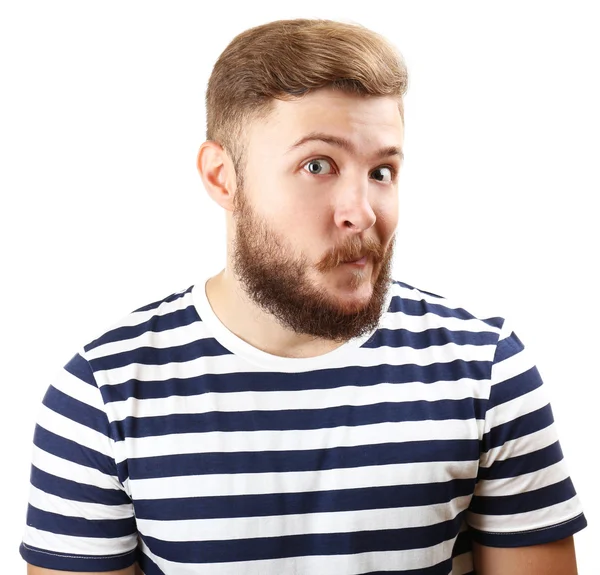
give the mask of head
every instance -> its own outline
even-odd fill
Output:
[[[363,334],[377,326],[389,282],[398,205],[398,174],[402,161],[403,129],[403,98],[407,83],[406,69],[398,52],[382,37],[360,26],[320,20],[277,21],[248,30],[235,38],[217,60],[207,88],[207,139],[199,152],[198,167],[208,192],[228,213],[228,263],[240,284],[253,301],[297,332],[340,341]]]

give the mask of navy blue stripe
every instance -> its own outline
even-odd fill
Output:
[[[294,557],[365,553],[412,549],[432,546],[454,537],[461,522],[454,519],[429,526],[400,529],[388,529],[343,533],[290,535],[272,538],[260,537],[246,539],[205,541],[169,542],[146,536],[144,540],[155,553],[167,560],[188,563],[213,563],[239,561],[247,561]]]
[[[86,467],[90,467],[98,470],[108,475],[117,476],[117,470],[115,460],[103,454],[68,439],[66,439],[45,429],[38,424],[35,429],[33,443],[41,449],[60,458]]]
[[[26,562],[36,566],[59,571],[84,572],[88,572],[92,571],[97,572],[116,571],[127,568],[134,564],[136,557],[136,549],[126,553],[114,556],[85,556],[62,553],[42,549],[22,543],[19,550],[22,557]]]
[[[508,441],[522,437],[549,427],[554,421],[550,405],[546,406],[493,428],[482,437],[482,451],[486,452],[493,448],[503,445]]]
[[[399,443],[293,451],[234,452],[187,454],[149,457],[145,458],[132,458],[128,460],[129,476],[132,480],[158,477],[240,473],[280,473],[296,471],[308,471],[416,462],[451,461],[477,461],[479,457],[479,442],[475,440],[430,440]]]
[[[512,400],[518,397],[523,396],[536,389],[542,385],[542,380],[536,367],[533,367],[528,370],[504,381],[496,384],[492,386],[490,396],[490,405],[497,406]]]
[[[477,319],[490,326],[501,330],[505,320],[502,317],[476,318],[463,309],[458,309],[457,311],[462,319]],[[405,288],[411,290],[417,294],[425,294],[433,297],[442,300],[440,303],[447,301],[443,296],[421,289],[416,288],[406,283],[394,280],[393,283]],[[392,312],[397,311],[404,311],[401,306],[403,301],[413,301],[415,300],[406,299],[398,295],[393,295],[388,311]],[[438,304],[429,304],[422,298],[421,302],[426,306]],[[452,308],[448,308],[444,306],[444,309],[452,311]],[[440,313],[439,315],[449,317],[444,313]],[[418,313],[416,315],[423,315]]]
[[[498,363],[516,355],[524,349],[524,345],[515,333],[513,331],[508,337],[498,342],[494,363]]]
[[[457,557],[466,553],[472,552],[472,538],[469,531],[467,530],[459,533],[453,547],[452,558]]]
[[[400,297],[394,297],[390,303],[389,311],[393,313],[401,312],[406,315],[415,316],[422,316],[428,313],[442,317],[464,319],[479,319],[474,316],[462,308],[450,308],[440,304],[429,302],[425,300],[417,300],[407,299]]]
[[[89,360],[94,371],[114,369],[134,363],[149,365],[161,365],[191,361],[203,357],[231,355],[230,351],[225,348],[213,338],[208,338],[166,348],[157,348],[149,346],[141,346],[135,349],[104,356]],[[379,330],[363,347],[375,348],[385,346],[397,348],[406,346],[415,349],[425,349],[432,346],[453,343],[460,345],[495,345],[497,338],[497,334],[489,332],[476,333],[465,331],[452,332],[444,328],[438,328],[419,333],[415,333],[404,330]]]
[[[158,308],[161,304],[165,303],[169,303],[186,296],[186,295],[192,291],[193,285],[182,292],[177,292],[172,294],[165,298],[146,305],[135,310],[131,313],[135,313],[147,311]]]
[[[293,409],[274,411],[263,410],[223,412],[215,411],[204,413],[173,413],[162,416],[151,416],[142,418],[130,417],[111,423],[114,437],[118,442],[130,437],[138,438],[183,433],[255,431],[314,430],[342,427],[354,427],[385,422],[430,421],[458,420],[469,421],[475,417],[475,405],[479,414],[484,411],[485,400],[467,398],[458,400],[416,401],[398,403],[389,402],[360,406],[343,406],[319,409]]]
[[[412,291],[416,293],[420,293],[424,294],[440,299],[444,300],[443,296],[421,289],[419,289],[413,286],[398,280],[392,280],[392,283]],[[401,297],[397,295],[393,297]]]
[[[217,341],[211,337],[176,346],[165,348],[157,348],[149,346],[141,346],[135,349],[109,355],[89,360],[94,371],[114,369],[133,363],[149,365],[163,365],[174,362],[180,363],[204,357],[231,355],[230,351],[225,348]],[[496,333],[484,332],[476,333],[465,331],[452,332],[444,328],[438,328],[419,333],[415,333],[404,330],[380,330],[365,343],[364,347],[373,348],[387,346],[396,348],[403,347],[409,347],[413,349],[425,349],[432,346],[453,343],[460,345],[495,345],[497,338]],[[405,332],[400,335],[398,331]]]
[[[569,500],[575,496],[575,491],[570,477],[559,482],[542,488],[512,495],[491,497],[483,496],[474,496],[471,503],[470,510],[475,513],[487,515],[512,515],[542,509]]]
[[[404,329],[387,329],[381,328],[362,346],[366,348],[377,348],[385,346],[394,348],[407,347],[414,349],[425,349],[432,346],[439,346],[451,343],[458,345],[471,345],[478,346],[495,345],[498,339],[498,334],[494,332],[474,332],[463,330],[452,331],[446,328],[434,328],[419,332],[414,332]]]
[[[158,348],[147,346],[139,347],[135,349],[89,360],[94,371],[110,370],[126,366],[134,363],[146,365],[165,365],[171,363],[181,363],[195,360],[201,357],[207,357],[227,355],[232,354],[213,338],[193,341],[182,345],[165,348]]]
[[[193,304],[190,304],[188,307],[162,315],[155,315],[146,321],[136,325],[119,327],[109,331],[89,344],[85,346],[85,350],[89,351],[102,345],[113,342],[126,340],[138,337],[146,332],[157,333],[189,325],[201,320]]]
[[[584,515],[581,514],[572,519],[555,525],[522,532],[496,533],[488,533],[472,529],[473,539],[481,544],[493,547],[506,548],[510,548],[544,544],[560,540],[570,536],[578,532],[587,526],[587,521]]]
[[[542,449],[506,460],[496,461],[489,468],[480,467],[479,474],[479,479],[492,480],[512,477],[541,470],[563,460],[563,453],[558,441],[551,445]]]
[[[81,355],[77,354],[65,365],[64,369],[71,374],[81,380],[97,388],[97,386],[92,369],[86,360]]]
[[[335,369],[327,369],[305,373],[286,373],[284,377],[278,372],[248,372],[221,374],[206,374],[183,379],[177,378],[155,381],[142,381],[132,379],[120,384],[102,386],[102,392],[105,402],[120,401],[132,397],[143,399],[198,395],[206,392],[230,393],[246,391],[283,391],[333,389],[350,385],[361,387],[373,386],[382,383],[409,383],[418,382],[426,384],[441,381],[456,381],[463,378],[469,378],[475,380],[489,380],[491,361],[472,361],[456,360],[448,363],[439,363],[423,366],[409,364],[400,366],[384,365],[373,367],[361,367],[353,366]]]
[[[118,505],[131,504],[131,501],[124,491],[116,489],[106,489],[91,485],[83,484],[67,479],[55,476],[37,468],[36,466],[32,465],[31,470],[31,484],[35,487],[47,493],[67,500],[91,503],[98,503],[104,505]]]
[[[51,410],[71,420],[96,431],[108,437],[109,435],[109,428],[107,416],[104,412],[97,409],[67,395],[53,386],[49,386],[42,403]]]
[[[481,318],[480,321],[482,321],[488,325],[492,327],[496,328],[500,331],[504,325],[505,319],[501,317],[492,317],[490,318]],[[464,574],[467,575],[469,574]]]
[[[67,535],[77,537],[104,538],[115,538],[127,536],[137,533],[135,518],[133,517],[112,520],[106,519],[91,520],[83,518],[66,516],[41,510],[29,504],[27,514],[27,525],[50,533]]]
[[[445,482],[422,484],[362,488],[307,492],[174,498],[155,500],[146,500],[136,499],[135,506],[136,517],[141,519],[167,521],[178,520],[274,516],[313,513],[326,513],[374,509],[403,508],[447,503],[455,498],[473,494],[475,478],[471,479],[456,479]]]

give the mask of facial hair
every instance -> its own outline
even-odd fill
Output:
[[[272,315],[281,325],[296,332],[338,342],[342,342],[372,332],[379,324],[391,278],[394,237],[386,249],[375,239],[362,239],[355,235],[342,245],[330,249],[314,267],[318,272],[324,274],[347,261],[354,261],[366,254],[374,268],[379,264],[378,274],[373,273],[371,299],[365,304],[346,304],[330,294],[325,287],[315,286],[308,275],[310,264],[304,255],[296,256],[288,245],[285,238],[277,233],[265,220],[256,214],[242,188],[238,187],[234,201],[235,232],[232,249],[233,271],[247,296],[264,311]],[[349,285],[351,289],[357,288],[364,281],[364,272],[359,269],[350,271]]]

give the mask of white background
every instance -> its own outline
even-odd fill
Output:
[[[580,575],[598,574],[595,546],[600,536],[597,469],[599,362],[598,200],[600,189],[600,44],[595,2],[416,2],[323,3],[212,2],[14,1],[0,7],[0,192],[2,407],[2,537],[0,542],[1,572],[13,575],[26,570],[17,552],[25,519],[32,432],[39,403],[53,375],[86,342],[128,311],[191,285],[208,268],[219,270],[224,261],[224,217],[205,193],[195,169],[195,154],[204,137],[204,89],[214,61],[233,37],[246,28],[280,18],[323,17],[361,23],[385,35],[401,50],[408,64],[411,85],[406,100],[406,159],[401,181],[401,207],[395,277],[423,289],[459,299],[467,309],[485,309],[510,318],[521,338],[533,351],[552,398],[563,449],[591,526],[576,536]]]

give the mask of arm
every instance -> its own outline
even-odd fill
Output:
[[[549,543],[525,547],[507,548],[496,548],[486,546],[473,542],[473,555],[475,570],[478,575],[577,575],[577,569],[573,536],[564,539]]]
[[[586,526],[586,520],[564,461],[549,401],[540,375],[523,344],[508,325],[504,325],[496,349],[490,377],[491,387],[485,413],[485,423],[481,440],[481,453],[477,484],[466,516],[474,543],[473,556],[477,573],[481,575],[573,575],[577,573],[572,535]]]
[[[122,570],[98,573],[78,573],[48,569],[47,569],[27,564],[27,575],[135,575],[140,572],[136,570],[134,565]]]
[[[30,564],[29,573],[45,575],[65,572],[78,573],[109,573],[126,575],[136,559],[137,533],[132,501],[125,489],[114,455],[114,446],[108,417],[102,397],[89,363],[78,353],[57,376],[46,392],[36,423],[30,480],[31,484],[25,531],[19,551],[26,563]]]

